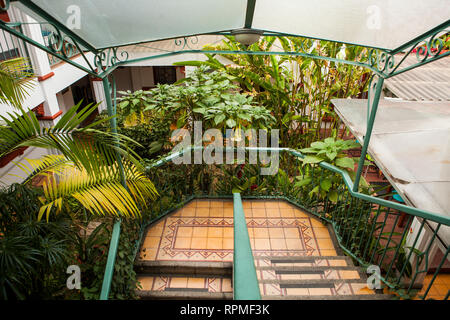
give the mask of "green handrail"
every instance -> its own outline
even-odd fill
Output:
[[[335,173],[341,177],[342,183],[339,187],[339,197],[337,203],[331,203],[327,195],[321,198],[315,197],[300,198],[288,190],[282,190],[277,187],[278,183],[272,187],[276,189],[267,195],[258,194],[249,198],[272,198],[283,199],[316,216],[331,224],[336,234],[338,244],[345,253],[357,261],[363,268],[373,264],[380,264],[387,259],[386,274],[380,278],[387,286],[396,289],[402,279],[408,278],[412,275],[413,285],[418,276],[428,270],[428,258],[431,248],[431,243],[438,238],[438,229],[432,231],[432,238],[425,251],[419,254],[412,250],[405,251],[405,246],[400,244],[409,234],[409,226],[415,217],[423,219],[421,227],[414,239],[412,247],[416,248],[417,241],[423,234],[426,220],[432,221],[442,225],[450,226],[450,217],[408,206],[361,193],[354,187],[354,183],[350,177],[348,172],[326,162],[321,162],[311,168],[313,183],[305,188],[313,188],[315,184],[320,187],[323,176],[326,171]],[[234,273],[235,299],[260,299],[259,289],[240,194],[233,194],[234,202],[234,210],[235,232]],[[298,161],[305,156],[297,151],[289,148],[247,147],[245,151],[272,151],[289,154],[287,160],[292,159]],[[203,147],[190,147],[179,152],[170,154],[148,166],[147,170],[160,167],[183,154],[197,150]],[[180,200],[187,196],[193,198],[204,197],[206,189],[201,189],[199,194],[198,186],[192,185],[185,190]],[[399,220],[400,211],[410,215],[405,230],[400,234],[393,231]],[[212,190],[208,190],[205,197],[221,197]],[[387,222],[387,217],[394,217],[395,223],[391,227]],[[388,240],[388,245],[381,245],[381,239],[385,235]],[[296,176],[295,172],[287,171],[289,177]],[[223,148],[227,151],[236,151],[238,148]],[[416,259],[415,265],[408,266],[409,262],[414,263],[410,258]],[[420,266],[417,261],[425,261],[425,266]],[[156,212],[152,216],[159,216],[164,212]],[[393,258],[387,254],[388,250],[393,253]],[[287,168],[296,168],[291,166],[287,163]],[[200,182],[203,187],[208,186]],[[154,184],[159,185],[155,179]]]
[[[234,237],[233,275],[233,284],[234,300],[261,300],[258,281],[248,232],[241,197],[239,193],[233,193]]]

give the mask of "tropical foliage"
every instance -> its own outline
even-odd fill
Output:
[[[334,98],[344,98],[360,96],[367,90],[370,74],[366,69],[325,60],[320,60],[298,56],[250,55],[222,55],[233,63],[227,64],[221,63],[217,56],[213,54],[206,54],[207,61],[188,61],[175,63],[175,65],[198,66],[207,66],[216,70],[222,70],[234,77],[239,84],[242,91],[254,97],[255,102],[267,108],[277,120],[273,127],[280,129],[281,144],[286,147],[297,148],[302,148],[307,146],[312,142],[331,136],[336,136],[339,123],[330,100]],[[206,46],[207,50],[220,50],[277,51],[281,48],[288,52],[303,52],[305,48],[311,48],[308,53],[326,57],[344,57],[348,60],[358,60],[363,61],[367,53],[365,48],[323,41],[313,42],[309,39],[285,37],[264,37],[258,42],[247,48],[235,41],[233,37],[228,38],[217,46]]]

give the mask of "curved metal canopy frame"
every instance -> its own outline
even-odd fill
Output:
[[[84,71],[93,76],[103,79],[106,101],[109,115],[116,114],[111,97],[111,89],[108,77],[117,67],[141,61],[188,53],[269,55],[291,55],[324,60],[367,68],[374,73],[369,88],[367,129],[364,138],[361,155],[352,191],[357,193],[377,110],[384,79],[390,78],[402,73],[450,55],[450,51],[444,50],[446,43],[439,37],[450,32],[450,20],[411,40],[394,50],[386,50],[374,48],[368,48],[366,56],[360,61],[351,61],[334,57],[319,56],[309,53],[312,46],[316,40],[326,40],[309,38],[308,46],[297,52],[234,51],[212,50],[193,50],[187,45],[189,36],[174,39],[176,45],[182,46],[181,50],[129,60],[129,54],[121,47],[113,47],[97,49],[80,37],[29,0],[17,0],[42,18],[54,31],[51,37],[49,47],[37,42],[14,28],[21,25],[21,23],[7,23],[0,20],[0,28],[28,43]],[[108,257],[100,299],[108,299],[110,286],[112,279],[116,254],[120,235],[120,220],[117,220],[114,225]],[[88,67],[83,66],[70,59],[65,49],[68,42],[77,48]],[[251,28],[256,0],[248,0],[244,27]],[[300,37],[297,35],[271,32],[262,30],[264,36],[277,36]],[[406,66],[403,65],[407,57],[414,52],[417,60],[414,64]],[[4,0],[2,7],[0,3],[0,11],[7,11],[10,6],[10,0]],[[231,30],[207,33],[218,35],[231,35]],[[89,62],[88,53],[94,54],[94,66]],[[403,58],[395,62],[396,54],[404,52]],[[117,127],[115,119],[111,119],[111,127],[114,131]],[[328,38],[327,41],[337,42]]]

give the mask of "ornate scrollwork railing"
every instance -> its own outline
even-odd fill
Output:
[[[449,48],[450,50],[447,40],[450,36],[450,30],[441,29],[413,43],[410,47],[403,51],[403,53],[395,54],[380,50],[374,49],[369,50],[368,59],[368,63],[371,67],[375,68],[386,78],[392,77],[403,72],[407,71],[437,59],[450,55]],[[406,64],[405,62],[409,56],[415,56],[415,62]],[[399,59],[397,63],[396,59]]]

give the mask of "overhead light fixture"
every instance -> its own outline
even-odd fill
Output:
[[[264,32],[260,30],[257,30],[244,28],[244,29],[231,30],[231,34],[235,37],[235,40],[244,45],[248,46],[258,41],[260,37]]]

